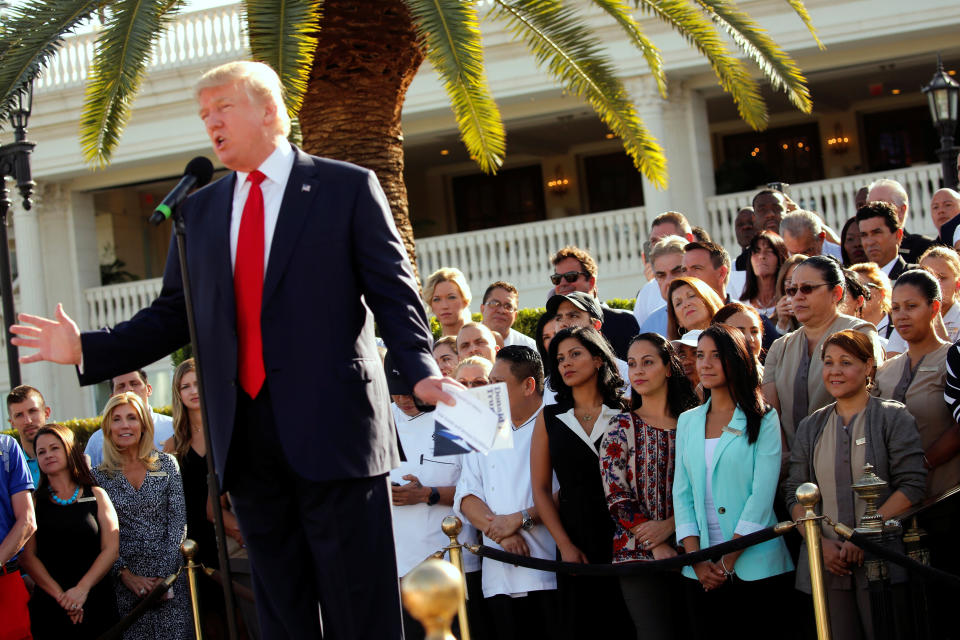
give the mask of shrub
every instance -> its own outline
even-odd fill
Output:
[[[541,314],[545,313],[545,307],[539,307],[535,308],[525,308],[518,311],[516,320],[511,329],[519,332],[532,338],[534,337],[537,322]],[[632,311],[635,301],[634,299],[610,299],[603,302],[608,306],[615,309],[624,309]],[[430,317],[429,321],[431,330],[435,340],[441,336],[441,327],[436,317]],[[482,319],[482,314],[476,313],[472,315],[473,322],[480,322]]]

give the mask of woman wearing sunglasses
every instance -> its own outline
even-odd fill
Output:
[[[796,428],[800,421],[811,413],[829,404],[833,399],[827,391],[821,377],[822,361],[817,356],[826,337],[838,331],[852,329],[867,333],[876,345],[876,328],[869,322],[841,314],[837,308],[844,296],[845,279],[839,263],[829,257],[813,256],[800,263],[792,273],[790,286],[784,290],[790,298],[793,313],[800,325],[799,329],[776,340],[770,348],[765,361],[762,390],[766,401],[777,409],[784,436],[784,455],[792,448]]]

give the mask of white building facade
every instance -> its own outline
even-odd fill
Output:
[[[807,76],[815,107],[810,116],[791,109],[783,97],[764,88],[771,113],[769,130],[755,133],[742,123],[703,58],[659,22],[644,18],[642,27],[664,53],[670,98],[661,100],[639,54],[603,15],[586,13],[606,44],[642,118],[667,151],[671,186],[659,192],[632,170],[617,139],[612,139],[588,106],[560,91],[506,32],[494,25],[483,28],[488,76],[508,132],[507,160],[498,178],[484,177],[460,145],[445,93],[429,65],[424,64],[409,91],[403,114],[407,183],[421,274],[443,266],[459,266],[467,275],[476,300],[492,281],[503,278],[519,286],[522,306],[541,306],[549,287],[549,254],[568,243],[585,247],[598,259],[602,297],[632,297],[644,282],[641,252],[651,218],[663,210],[680,210],[737,255],[732,218],[765,181],[790,181],[789,193],[800,205],[820,212],[837,231],[854,212],[853,197],[858,188],[881,176],[901,180],[911,193],[910,231],[933,234],[927,205],[942,176],[933,150],[938,142],[920,89],[933,75],[938,52],[949,70],[960,69],[960,5],[953,0],[915,0],[908,8],[892,0],[808,0],[807,5],[826,51],[819,50],[799,18],[780,0],[748,0],[741,3],[796,60]],[[94,34],[72,37],[37,86],[28,138],[38,143],[31,162],[37,186],[34,208],[27,213],[15,203],[12,235],[16,269],[17,310],[51,316],[59,301],[84,330],[113,324],[129,317],[157,294],[171,228],[151,228],[146,221],[154,206],[173,185],[190,157],[203,154],[215,160],[197,114],[191,86],[203,71],[217,64],[246,56],[238,4],[182,14],[159,47],[110,168],[93,170],[82,161],[78,128]],[[23,382],[41,388],[59,419],[95,415],[104,396],[78,386],[72,370],[43,363],[23,366]],[[158,407],[169,403],[169,360],[149,367]],[[137,280],[113,285],[119,271],[129,272]],[[0,363],[0,388],[8,388],[5,363]],[[567,180],[566,189],[547,186],[556,177]],[[830,144],[837,137],[850,139],[844,145]]]

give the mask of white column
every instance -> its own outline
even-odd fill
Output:
[[[88,315],[83,294],[84,289],[99,285],[99,263],[97,250],[93,196],[87,193],[70,191],[65,184],[45,183],[38,186],[33,209],[29,212],[19,211],[15,214],[17,258],[19,268],[20,298],[18,309],[53,317],[57,303],[63,303],[66,313],[74,319],[83,331],[88,326]],[[96,411],[90,389],[80,387],[74,368],[46,363],[39,363],[23,367],[23,381],[42,390],[52,411],[52,418],[56,420],[94,416]]]
[[[657,139],[665,151],[669,175],[669,183],[667,189],[659,190],[644,177],[643,182],[646,212],[650,220],[662,211],[673,210],[683,212],[692,224],[706,224],[705,198],[714,194],[715,190],[708,124],[705,102],[699,92],[687,90],[681,82],[670,82],[668,99],[661,99],[651,76],[626,79],[625,85],[645,125]]]
[[[52,313],[54,307],[49,307],[46,302],[44,267],[45,259],[38,218],[42,203],[44,187],[39,184],[35,191],[31,210],[24,209],[19,193],[14,197],[13,220],[16,253],[17,277],[14,287],[17,294],[15,311],[47,316]],[[21,364],[21,378],[23,383],[38,388],[46,397],[50,390],[50,376],[52,365],[45,363]],[[55,247],[48,247],[51,253],[57,253]]]

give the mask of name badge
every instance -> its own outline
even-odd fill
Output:
[[[938,373],[939,369],[935,366],[920,366],[917,370],[918,374],[919,372],[934,373]]]
[[[742,435],[743,431],[732,427],[727,425],[722,428],[722,432],[729,433],[733,434],[734,436],[738,436]]]
[[[153,472],[148,472],[147,476],[156,477],[167,477],[168,473],[164,471],[151,471]]]
[[[76,501],[79,503],[94,502],[96,502],[96,497],[94,496],[90,496],[86,497],[80,498]]]
[[[855,445],[860,446],[865,444],[866,443],[866,439],[867,438],[864,437],[856,439],[855,444]]]

